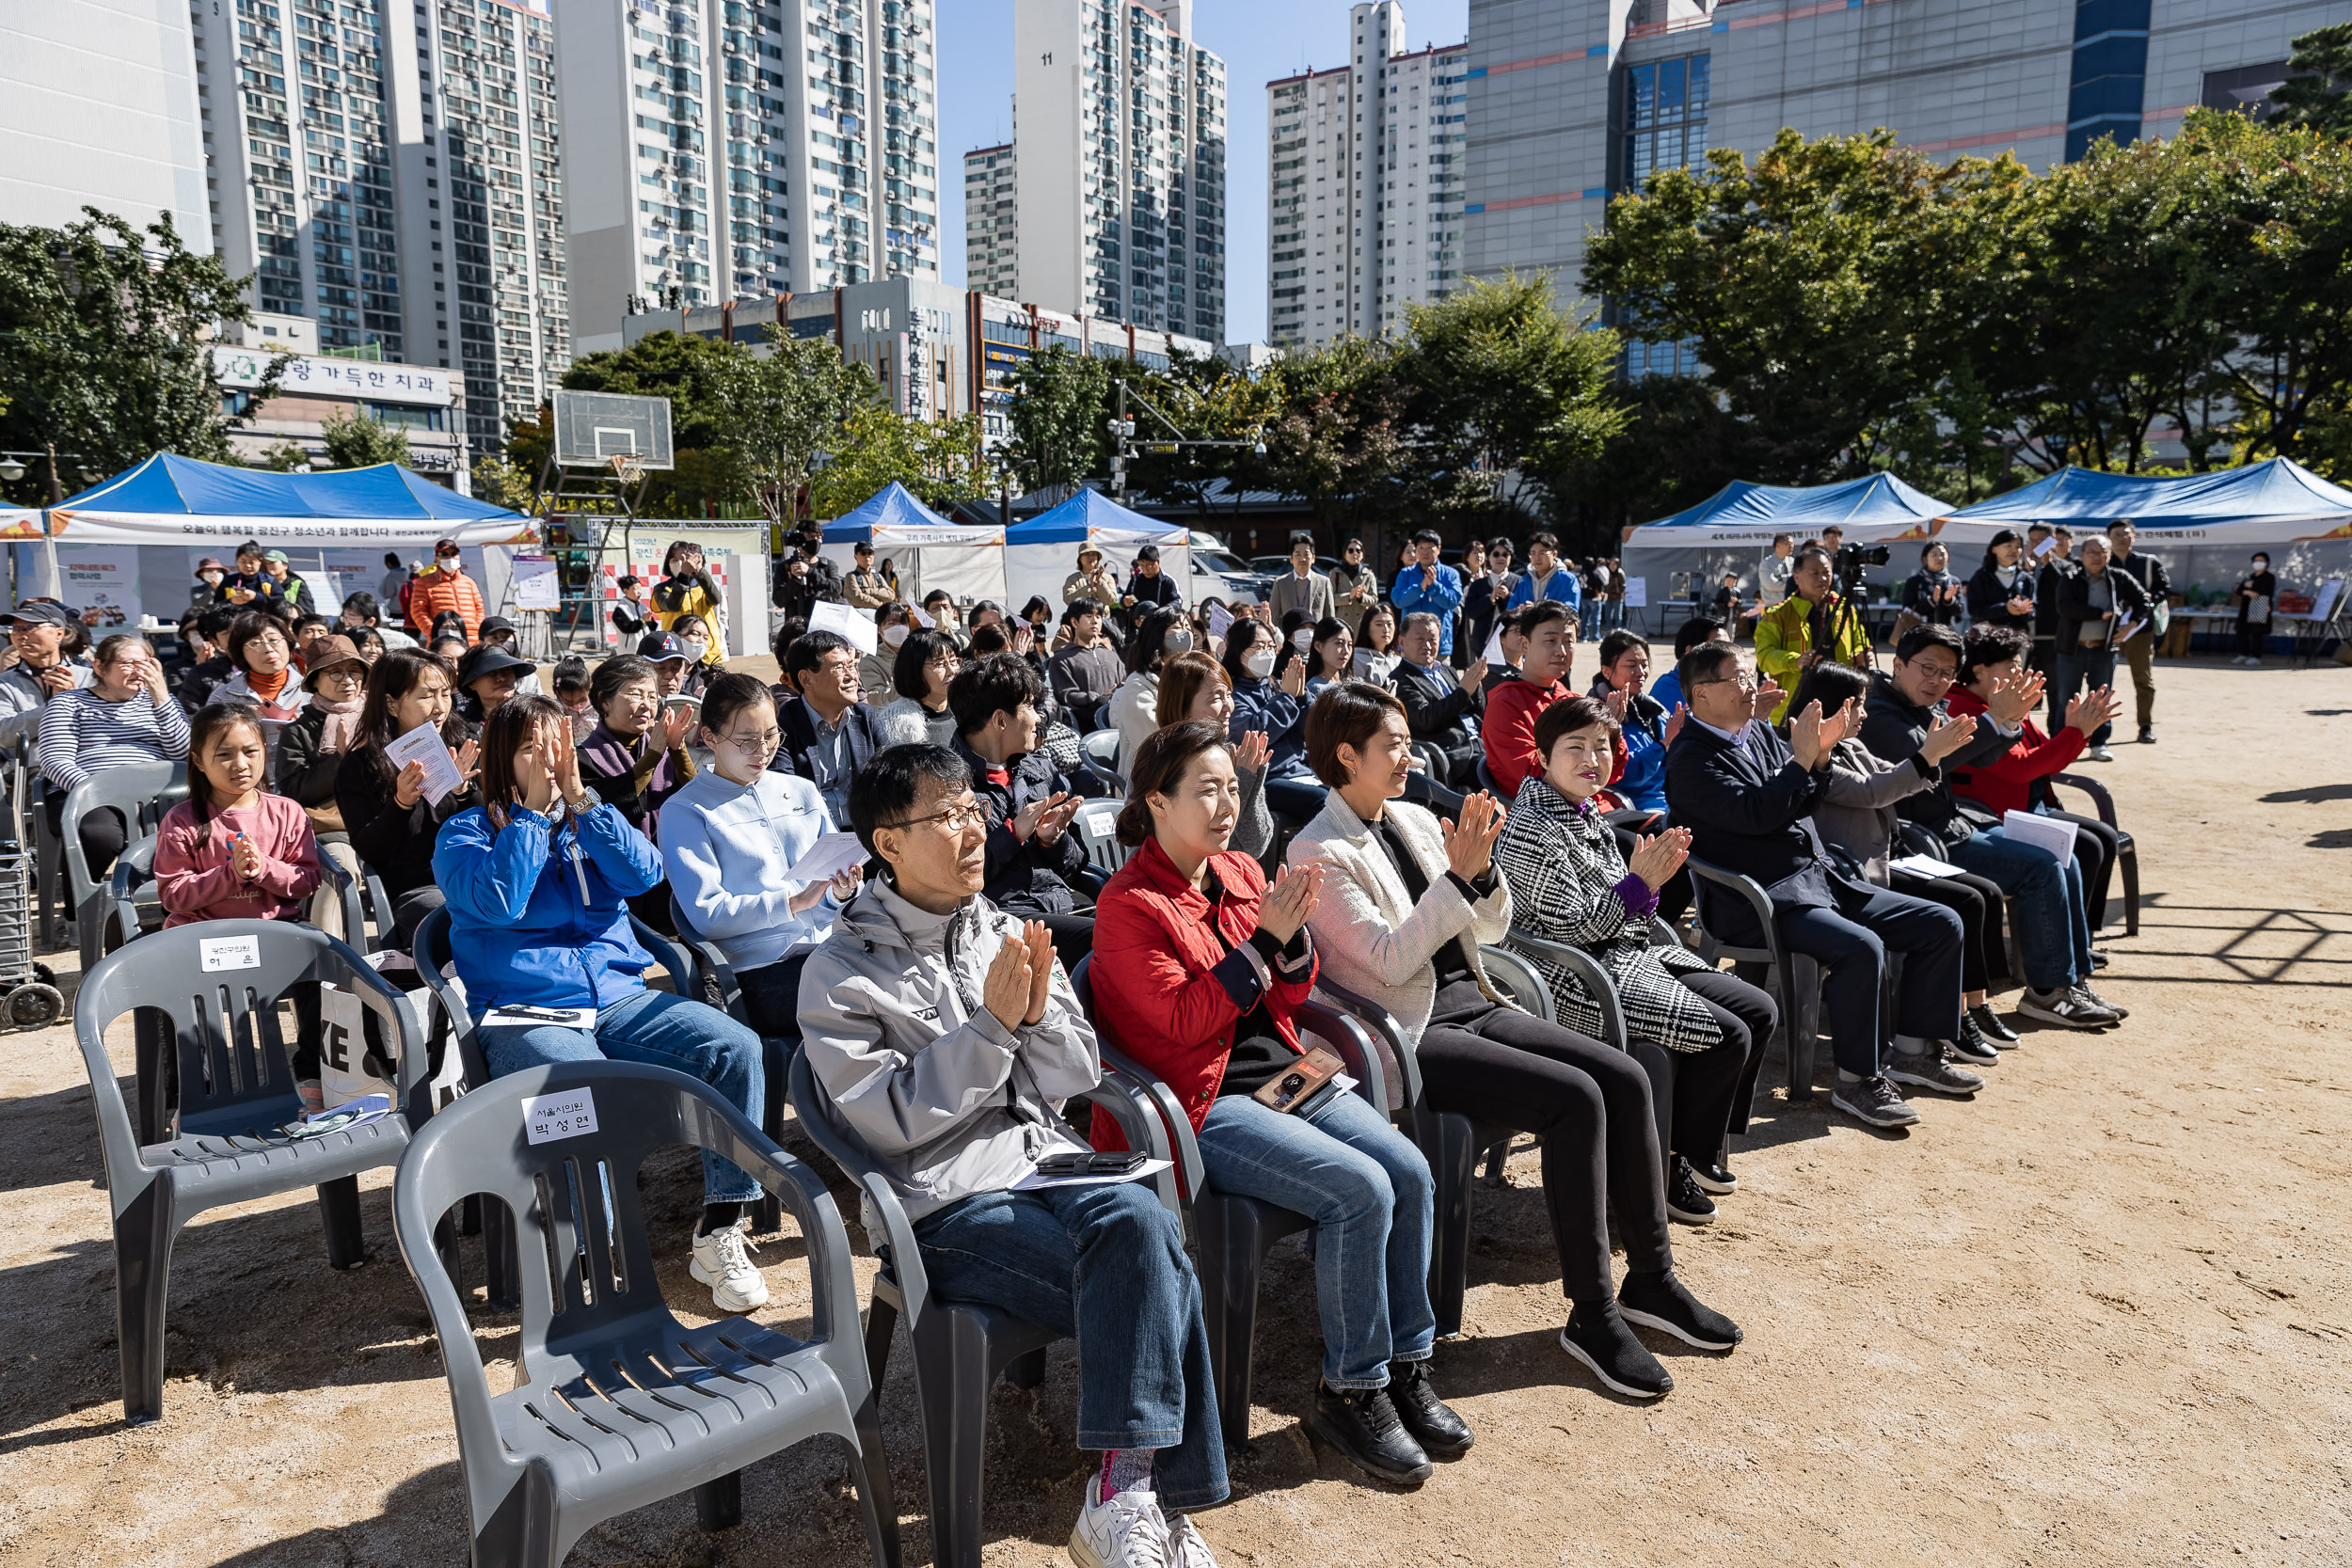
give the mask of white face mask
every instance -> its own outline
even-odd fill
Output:
[[[1166,634],[1163,644],[1165,652],[1170,655],[1188,653],[1194,645],[1191,632],[1187,629],[1178,628]]]
[[[882,644],[895,648],[902,644],[909,634],[910,627],[903,624],[895,624],[890,626],[882,629],[880,635]]]
[[[1271,673],[1276,660],[1276,652],[1270,648],[1255,649],[1244,657],[1245,669],[1255,678],[1263,679]]]
[[[688,638],[684,640],[683,644],[690,660],[700,661],[707,653],[709,645],[707,639]]]
[[[1302,627],[1291,634],[1292,646],[1304,654],[1311,648],[1313,639],[1311,628]]]

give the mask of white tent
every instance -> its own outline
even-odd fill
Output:
[[[878,561],[890,560],[906,600],[913,605],[933,591],[946,591],[962,609],[983,598],[1003,604],[1007,596],[1005,531],[1002,527],[958,525],[932,512],[895,481],[856,509],[824,524],[820,553],[847,574],[852,567],[855,544],[871,544]]]

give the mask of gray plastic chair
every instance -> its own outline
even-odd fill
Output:
[[[91,870],[78,836],[79,822],[95,809],[112,808],[124,816],[129,840],[156,832],[165,813],[187,796],[186,764],[156,760],[110,768],[78,784],[66,796],[57,843],[64,877],[65,903],[74,921],[85,969],[100,956],[98,929],[114,911],[109,887],[99,882]]]
[[[2016,896],[2005,893],[2002,911],[2007,952],[2008,986],[1989,985],[1989,990],[2013,989],[2026,985],[2026,971],[2015,912]],[[1898,832],[1900,843],[1890,847],[1890,853],[1897,849],[1909,854],[1922,854],[1949,863],[1949,848],[1940,837],[1919,824],[1899,821]]]
[[[1073,989],[1095,1029],[1104,1063],[1149,1090],[1165,1135],[1150,1148],[1155,1158],[1169,1158],[1195,1230],[1196,1257],[1224,1440],[1230,1448],[1248,1444],[1257,1301],[1264,1262],[1277,1243],[1314,1225],[1311,1217],[1261,1199],[1218,1192],[1209,1185],[1190,1120],[1172,1090],[1153,1073],[1127,1056],[1097,1019],[1091,997],[1090,954],[1072,975]],[[1389,1103],[1380,1052],[1359,1020],[1311,997],[1294,1011],[1302,1041],[1311,1037],[1329,1047],[1358,1081],[1357,1091],[1385,1118]]]
[[[276,1001],[297,982],[329,981],[356,992],[399,1044],[398,1083],[404,1098],[421,1075],[425,1051],[395,992],[349,948],[318,931],[285,921],[204,921],[159,932],[102,959],[82,983],[75,1011],[75,1033],[92,1085],[116,1240],[119,1328],[125,1417],[134,1425],[160,1418],[164,1375],[166,1294],[172,1244],[180,1228],[205,1211],[306,1186],[317,1187],[330,1266],[346,1269],[364,1260],[357,1174],[396,1162],[408,1138],[408,1125],[401,1113],[345,1131],[291,1139],[275,1131],[302,1116]],[[104,1029],[134,1008],[167,1018],[179,1087],[178,1135],[142,1144],[103,1043]],[[206,973],[202,967],[205,943],[252,940],[258,960],[253,966]]]
[[[363,953],[373,954],[382,950],[389,942],[393,927],[393,905],[376,872],[361,862],[359,878],[354,878],[330,858],[322,855],[320,863],[338,891],[348,943]],[[375,927],[372,936],[369,931],[368,913],[372,909]]]
[[[1599,1041],[1636,1059],[1651,1082],[1655,1125],[1661,1153],[1671,1148],[1675,1053],[1655,1041],[1632,1036],[1613,975],[1597,958],[1580,948],[1513,929],[1506,936],[1506,949],[1483,948],[1491,973],[1499,960],[1513,964],[1542,994],[1542,1010],[1530,1009],[1548,1022],[1558,1022],[1556,1005],[1538,964],[1550,962],[1573,974],[1583,992],[1594,999],[1602,1020]],[[1664,926],[1652,917],[1652,941],[1675,945]],[[1712,1151],[1720,1160],[1723,1149]]]
[[[1777,1031],[1786,1045],[1789,1064],[1788,1085],[1792,1101],[1811,1099],[1818,1043],[1818,1022],[1822,975],[1818,961],[1808,956],[1783,951],[1769,897],[1752,879],[1733,874],[1692,855],[1685,862],[1694,879],[1716,885],[1747,905],[1763,936],[1762,945],[1738,945],[1716,937],[1708,928],[1704,914],[1705,899],[1693,900],[1695,950],[1706,962],[1718,967],[1723,960],[1760,967],[1767,973],[1763,984],[1772,992],[1780,1013]]]
[[[82,958],[86,974],[101,958],[146,932],[151,921],[159,926],[164,913],[155,893],[153,864],[158,836],[151,832],[129,843],[111,869],[106,902],[96,919],[84,927]]]
[[[1120,736],[1115,728],[1104,728],[1083,735],[1081,741],[1081,763],[1106,792],[1108,799],[1124,799],[1126,785],[1117,768]]]
[[[917,1402],[922,1421],[934,1561],[942,1568],[982,1568],[983,1492],[989,1395],[999,1374],[1018,1387],[1036,1387],[1044,1378],[1046,1350],[1062,1336],[993,1307],[934,1299],[912,1225],[882,1170],[863,1147],[830,1119],[803,1053],[795,1053],[789,1068],[789,1097],[803,1130],[861,1189],[868,1238],[881,1267],[875,1275],[866,1334],[866,1361],[873,1387],[883,1387],[896,1323],[903,1316],[914,1353]],[[1141,1101],[1144,1090],[1112,1069],[1093,1100],[1119,1120],[1132,1147],[1168,1158],[1158,1119]],[[1180,1213],[1171,1180],[1160,1184],[1162,1201]]]
[[[2097,819],[2120,834],[2116,863],[2122,884],[2126,937],[2137,937],[2139,927],[2139,881],[2134,836],[2120,828],[2111,792],[2098,780],[2070,772],[2058,772],[2046,776],[2043,792],[2054,808],[2062,809],[2053,787],[2061,784],[2081,790],[2091,799]]]
[[[900,1561],[896,1513],[872,1386],[856,1343],[856,1279],[841,1219],[822,1181],[697,1081],[662,1068],[590,1061],[528,1069],[458,1100],[419,1132],[401,1160],[393,1192],[395,1235],[435,1322],[451,1392],[472,1528],[471,1561],[478,1568],[556,1568],[580,1535],[599,1522],[691,1488],[706,1531],[740,1524],[742,1469],[811,1437],[831,1433],[846,1441],[873,1563],[893,1568]],[[684,1143],[732,1160],[791,1208],[803,1233],[811,1280],[813,1336],[798,1339],[743,1317],[689,1330],[663,1304],[639,1196],[639,1169],[649,1153]],[[493,1396],[458,1289],[444,1267],[436,1236],[444,1214],[476,1192],[502,1199],[521,1232],[522,1309],[515,1386]],[[527,1106],[541,1096],[591,1095],[595,1127],[533,1144]]]

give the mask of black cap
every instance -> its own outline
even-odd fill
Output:
[[[535,668],[527,660],[519,658],[497,646],[479,645],[469,650],[459,662],[457,683],[460,689],[467,689],[476,680],[485,675],[506,671],[528,672]]]
[[[28,601],[20,604],[9,613],[0,616],[0,626],[19,624],[39,624],[67,626],[74,624],[76,618],[63,606],[48,601]]]
[[[509,619],[499,615],[491,615],[484,618],[480,624],[479,630],[481,638],[485,639],[492,631],[502,631],[514,634],[516,629]]]
[[[680,640],[667,631],[649,632],[642,639],[637,650],[639,656],[652,661],[687,660],[688,655]]]

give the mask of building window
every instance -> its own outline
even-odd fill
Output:
[[[2082,158],[2099,139],[2110,137],[2120,145],[2137,140],[2140,134],[2152,0],[2078,0],[2075,15],[2065,157],[2069,163]]]
[[[1710,56],[1702,54],[1629,67],[1625,72],[1623,93],[1621,189],[1639,191],[1655,169],[1690,166],[1702,161],[1706,150]]]

